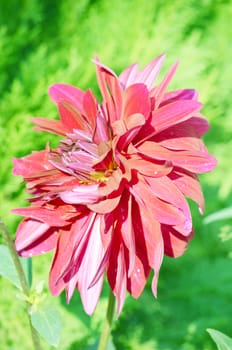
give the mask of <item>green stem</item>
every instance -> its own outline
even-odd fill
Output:
[[[99,343],[98,348],[97,350],[106,350],[110,334],[112,326],[114,316],[115,302],[115,297],[111,289],[110,290],[108,300],[108,304],[105,321],[103,327]]]
[[[27,282],[26,277],[17,253],[8,231],[2,220],[0,218],[0,230],[1,230],[6,242],[11,256],[17,272],[22,289],[23,293],[27,296],[29,296],[30,292],[30,288]],[[32,325],[29,309],[29,305],[27,302],[27,315],[28,315],[31,332],[32,339],[34,346],[35,350],[40,350],[43,348],[41,348],[39,336],[37,332]]]

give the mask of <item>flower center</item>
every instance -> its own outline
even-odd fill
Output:
[[[60,145],[57,149],[50,152],[50,163],[57,168],[62,171],[78,178],[81,183],[106,182],[109,177],[117,166],[112,157],[112,152],[108,145],[105,146],[106,154],[100,155],[99,147],[102,149],[102,144],[100,147],[93,142],[88,134],[75,130],[74,134],[70,134],[67,139],[61,141]]]

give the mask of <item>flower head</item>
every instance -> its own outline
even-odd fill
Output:
[[[161,55],[139,72],[137,64],[131,65],[118,76],[111,70],[95,59],[99,87],[102,95],[102,103],[98,102],[91,90],[83,91],[75,87],[63,84],[56,84],[50,87],[49,94],[59,110],[60,120],[33,119],[37,130],[54,133],[61,136],[60,144],[55,150],[47,146],[45,150],[33,153],[25,157],[14,160],[14,174],[23,176],[30,194],[30,207],[15,209],[14,212],[25,217],[18,227],[15,244],[19,255],[26,257],[45,253],[51,250],[55,251],[51,267],[49,283],[52,294],[57,295],[65,289],[68,302],[75,289],[79,290],[85,311],[90,315],[94,311],[100,295],[105,273],[110,286],[117,300],[117,313],[121,311],[127,291],[135,298],[139,297],[143,290],[150,271],[154,271],[152,290],[156,297],[158,276],[164,254],[173,257],[182,256],[193,234],[191,214],[185,196],[194,199],[202,213],[204,208],[204,200],[197,174],[211,171],[216,165],[216,159],[209,154],[201,138],[208,129],[208,123],[200,113],[201,105],[196,91],[187,89],[167,92],[167,87],[178,65],[174,64],[161,83],[154,85],[165,55]]]

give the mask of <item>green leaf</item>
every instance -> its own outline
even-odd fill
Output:
[[[228,219],[231,219],[232,217],[232,207],[228,207],[228,208],[223,209],[215,212],[215,213],[209,215],[204,219],[204,223],[207,224],[217,221]]]
[[[114,345],[112,340],[111,337],[110,337],[107,344],[106,350],[116,350],[115,345]],[[94,342],[96,343],[89,345],[91,346],[88,346],[86,350],[96,350],[98,349],[99,341]]]
[[[0,245],[0,275],[12,282],[15,286],[21,290],[22,290],[21,286],[16,269],[13,261],[8,248],[6,245]],[[27,269],[28,271],[27,264],[27,259],[23,258],[19,258],[22,265],[25,274],[27,277]]]
[[[220,332],[216,330],[212,329],[207,329],[208,332],[216,344],[218,349],[219,350],[232,350],[232,338],[231,338]]]
[[[49,344],[54,346],[54,348],[58,346],[61,334],[61,320],[59,312],[55,308],[51,307],[46,307],[48,308],[40,308],[34,311],[31,316],[32,325],[37,331]]]
[[[115,346],[112,341],[113,340],[109,339],[106,350],[116,350]]]

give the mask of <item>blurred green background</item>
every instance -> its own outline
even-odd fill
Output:
[[[50,135],[33,132],[30,116],[57,117],[57,111],[47,95],[48,86],[56,82],[63,82],[75,85],[85,90],[90,86],[98,96],[94,65],[91,60],[96,52],[102,61],[118,73],[136,60],[143,66],[159,54],[166,51],[167,57],[161,76],[176,59],[181,62],[170,88],[196,88],[200,93],[200,99],[205,105],[203,112],[210,122],[211,128],[205,138],[209,151],[218,158],[219,163],[214,172],[202,176],[201,180],[206,200],[206,215],[231,205],[232,193],[231,165],[232,143],[232,106],[231,102],[232,88],[232,25],[232,2],[224,0],[180,0],[148,1],[130,0],[59,0],[0,0],[0,184],[0,214],[13,236],[20,218],[11,213],[11,209],[25,205],[26,196],[21,179],[12,176],[12,157],[19,157],[43,148],[48,140],[55,145],[58,139]],[[160,274],[158,299],[154,299],[150,290],[150,282],[139,301],[128,297],[122,313],[113,330],[113,339],[117,350],[212,350],[216,347],[206,332],[206,327],[215,328],[232,336],[232,242],[221,238],[232,231],[232,220],[205,225],[195,206],[191,204],[195,229],[195,237],[184,256],[176,260],[165,258]],[[105,287],[100,303],[93,317],[89,318],[83,311],[77,292],[70,305],[66,307],[64,295],[58,298],[47,297],[47,302],[59,308],[63,322],[63,330],[59,350],[84,350],[95,341],[99,333],[106,303],[107,287]],[[0,350],[32,350],[27,321],[21,302],[16,296],[16,289],[0,277]],[[34,284],[43,279],[46,283],[52,254],[34,258]],[[51,348],[44,343],[44,350]]]

